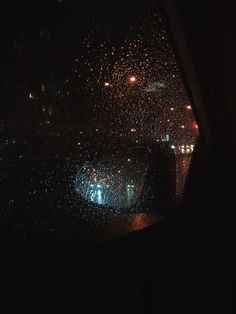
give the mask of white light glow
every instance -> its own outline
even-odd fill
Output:
[[[136,82],[136,77],[135,76],[131,76],[130,79],[131,84],[132,83]]]

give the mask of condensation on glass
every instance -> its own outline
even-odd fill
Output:
[[[4,35],[2,39],[3,55],[1,62],[2,84],[0,126],[0,153],[1,220],[4,226],[1,237],[5,239],[0,247],[8,254],[10,250],[8,244],[18,240],[16,247],[21,251],[24,242],[43,230],[52,233],[66,226],[72,230],[80,219],[87,221],[93,218],[98,222],[101,212],[95,211],[88,204],[81,206],[78,190],[82,193],[85,199],[98,204],[105,203],[114,207],[131,207],[138,200],[135,180],[141,180],[139,186],[143,185],[144,174],[133,172],[134,178],[127,177],[121,201],[104,180],[110,175],[111,169],[106,170],[109,161],[99,161],[99,180],[92,182],[87,177],[93,177],[94,162],[84,160],[91,152],[109,149],[123,148],[137,145],[150,146],[160,143],[166,143],[175,152],[177,165],[177,194],[181,194],[198,131],[191,107],[160,12],[155,1],[99,1],[82,5],[79,1],[57,1],[35,0],[16,3],[5,3]],[[111,185],[117,186],[119,179],[118,172],[122,165],[111,164],[118,173]],[[141,206],[140,211],[145,214],[146,208]]]
[[[76,192],[89,202],[91,202],[97,205],[106,206],[119,209],[128,209],[134,207],[138,201],[143,190],[147,173],[148,163],[148,152],[144,149],[134,149],[136,148],[125,151],[118,151],[110,153],[102,154],[98,157],[94,157],[89,161],[84,162],[78,170],[75,181],[75,188]]]

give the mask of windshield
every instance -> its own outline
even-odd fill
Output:
[[[93,2],[87,1],[83,5],[78,1],[56,1],[37,0],[12,3],[4,3],[5,16],[4,25],[4,48],[1,62],[3,89],[0,120],[1,212],[1,251],[2,255],[25,254],[33,251],[40,255],[42,247],[39,243],[45,242],[44,250],[57,251],[86,246],[88,242],[111,237],[145,227],[159,219],[159,213],[151,210],[142,202],[136,212],[129,209],[137,197],[132,180],[127,181],[126,199],[119,204],[125,204],[129,210],[121,212],[118,207],[114,209],[95,207],[89,203],[82,205],[77,191],[82,191],[85,200],[98,200],[103,203],[101,186],[97,184],[95,190],[87,191],[92,186],[88,182],[81,187],[78,177],[82,170],[81,163],[85,157],[100,151],[121,149],[132,145],[149,146],[164,143],[174,152],[176,159],[176,195],[182,194],[189,163],[198,132],[198,127],[176,61],[175,55],[167,35],[166,27],[156,1],[101,1]],[[114,205],[113,191],[109,186],[109,205]],[[144,183],[144,175],[137,171],[135,180]],[[99,162],[99,169],[103,169],[108,157]],[[91,173],[94,162],[90,162],[88,169]],[[142,168],[146,169],[147,163],[144,159]]]

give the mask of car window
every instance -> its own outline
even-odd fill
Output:
[[[125,151],[132,146],[154,146],[161,143],[166,145],[174,152],[176,160],[176,195],[182,194],[190,160],[198,133],[198,129],[170,40],[167,35],[167,29],[156,1],[122,1],[116,2],[105,0],[95,2],[87,1],[83,5],[78,1],[54,0],[56,1],[36,0],[4,3],[5,19],[2,23],[5,31],[3,37],[4,47],[1,61],[3,89],[1,106],[0,127],[1,202],[2,240],[1,249],[4,255],[13,253],[22,254],[28,250],[40,252],[40,241],[45,241],[48,250],[60,251],[63,242],[68,249],[84,245],[82,239],[90,239],[92,231],[96,233],[95,239],[104,238],[107,233],[113,235],[139,229],[150,224],[157,219],[159,213],[148,209],[144,202],[140,204],[138,211],[126,210],[121,211],[118,205],[111,213],[110,207],[95,207],[88,202],[103,204],[102,185],[92,185],[86,181],[87,169],[93,177],[94,157],[100,151],[113,152],[117,149]],[[108,156],[98,160],[100,173],[112,159]],[[109,205],[114,205],[113,189],[104,194]],[[127,193],[133,197],[134,182],[129,181],[127,187]],[[142,159],[142,169],[146,169],[144,155],[135,153],[138,161]],[[136,171],[135,180],[144,184],[142,174]],[[86,204],[82,206],[77,191],[82,191]],[[130,200],[124,199],[120,204],[130,205],[134,205]],[[125,155],[126,159],[129,163],[129,156]],[[95,232],[102,229],[100,234]]]

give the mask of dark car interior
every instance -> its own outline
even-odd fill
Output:
[[[235,9],[232,1],[218,3],[213,1],[182,1],[162,0],[161,6],[176,53],[177,60],[180,66],[198,125],[200,134],[193,153],[182,199],[176,203],[174,210],[163,219],[146,228],[117,238],[100,245],[95,244],[78,252],[61,254],[49,258],[45,256],[30,257],[3,262],[1,275],[3,283],[55,283],[61,287],[60,295],[72,284],[76,286],[74,301],[82,313],[214,313],[218,311],[222,313],[236,313],[236,304],[235,259],[234,255],[235,241],[235,182],[236,152],[235,148],[236,136],[235,76],[236,62],[235,40],[236,34]]]

